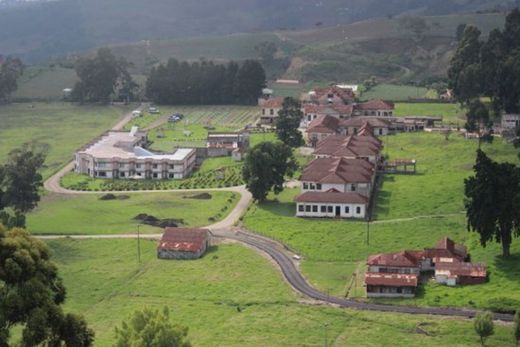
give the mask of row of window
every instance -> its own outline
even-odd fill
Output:
[[[399,268],[379,268],[379,273],[394,273],[411,274],[412,272],[413,271],[409,268],[397,269]]]
[[[96,172],[97,177],[107,177],[107,173],[104,171],[100,171]],[[127,177],[126,173],[124,172],[120,172],[119,175],[119,177],[123,178]],[[152,173],[152,178],[159,178],[159,174],[157,173]],[[142,177],[142,173],[141,172],[137,172],[135,173],[138,177]],[[168,176],[170,178],[174,178],[174,174],[173,173],[169,173]],[[130,173],[129,172],[128,177],[130,177],[133,175]]]
[[[101,162],[96,162],[96,167],[99,168],[104,168],[109,163]],[[138,168],[143,168],[145,164],[140,163],[136,163],[135,166],[135,168],[140,169]],[[159,166],[159,164],[152,164],[152,168],[156,170]],[[120,164],[119,167],[122,168],[123,168],[130,164]],[[174,164],[170,164],[168,165],[169,169],[174,169]],[[116,167],[118,165],[114,163],[112,167]]]
[[[333,213],[334,211],[334,206],[330,206],[322,205],[321,206],[315,205],[298,205],[298,208],[299,212],[310,212],[317,213],[318,211],[318,207],[320,207],[319,209],[321,213]],[[350,211],[350,206],[345,206],[344,209],[344,213],[349,215]],[[361,214],[361,207],[357,206],[359,207],[356,207],[356,214]]]
[[[269,113],[270,115],[274,115],[274,109],[269,109]],[[266,111],[265,113],[266,109],[262,109],[262,115],[265,115],[266,113]]]
[[[303,189],[306,190],[321,190],[322,188],[322,184],[320,183],[308,183],[304,182],[303,185]]]

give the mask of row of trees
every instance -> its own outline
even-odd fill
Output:
[[[20,59],[17,58],[7,57],[3,63],[0,63],[0,103],[10,101],[10,95],[17,90],[18,86],[17,82],[19,77],[21,76],[23,72],[24,66]]]
[[[232,61],[226,65],[216,64],[210,61],[188,62],[180,62],[171,58],[166,64],[162,64],[152,69],[146,83],[146,96],[155,102],[167,104],[256,104],[257,100],[266,84],[265,72],[261,64],[254,60],[247,60],[240,64]]]
[[[471,100],[484,96],[491,97],[493,109],[497,115],[499,111],[514,112],[520,112],[520,9],[516,8],[507,15],[504,30],[496,29],[490,32],[486,41],[481,41],[481,32],[474,26],[466,26],[448,71],[449,86],[453,89],[455,97],[463,104],[468,104]]]
[[[112,99],[117,99],[127,101],[134,99],[138,91],[138,85],[133,80],[129,70],[131,64],[122,57],[116,58],[108,48],[100,48],[94,57],[82,57],[76,63],[75,70],[79,80],[75,85],[70,96],[71,100],[81,102],[108,102]]]

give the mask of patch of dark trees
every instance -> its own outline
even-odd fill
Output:
[[[240,64],[232,61],[224,65],[205,60],[194,62],[180,62],[171,58],[166,64],[162,64],[152,69],[146,83],[146,96],[154,102],[161,104],[190,104],[203,105],[234,104],[255,105],[257,100],[266,84],[266,75],[262,66],[257,60],[246,60]]]

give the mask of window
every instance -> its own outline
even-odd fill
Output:
[[[135,167],[137,168],[141,168],[141,164],[136,164]]]
[[[153,178],[158,178],[158,173],[153,173]]]
[[[298,211],[300,212],[304,212],[304,206],[302,205],[298,205]]]
[[[262,115],[265,115],[265,110],[263,107],[262,111]]]
[[[107,176],[106,172],[102,171],[99,171],[98,174],[99,177],[106,177]]]
[[[353,133],[356,134],[357,134],[358,130],[357,128],[353,128]]]
[[[322,187],[321,183],[317,183],[316,185],[316,189],[319,190],[323,189],[322,188]]]
[[[305,209],[306,212],[310,212],[311,210],[311,205],[307,205],[306,204]]]
[[[350,213],[350,207],[349,206],[345,206],[345,213],[348,214]]]
[[[314,183],[310,183],[310,185],[309,185],[311,190],[315,190],[316,187]]]
[[[312,212],[316,212],[314,213],[318,212],[318,206],[317,205],[313,205],[312,208]]]
[[[321,213],[325,213],[326,211],[326,206],[325,205],[321,205],[320,210]]]
[[[308,189],[308,184],[307,183],[303,183],[303,188],[304,190]]]
[[[169,176],[169,178],[174,178],[174,174],[172,173],[170,173]]]
[[[137,174],[138,177],[141,177],[142,175],[139,171]]]
[[[174,165],[172,164],[170,164],[169,167],[169,169],[174,169]]]
[[[332,213],[333,211],[333,206],[327,206],[328,213]]]
[[[383,135],[383,129],[380,128],[379,131],[379,135]]]
[[[124,172],[120,172],[120,177],[125,177],[125,173]]]
[[[361,214],[361,207],[357,206],[359,207],[356,207],[356,212],[357,214]]]
[[[158,165],[157,164],[153,164],[153,169],[157,169]]]
[[[270,115],[274,115],[274,109],[270,109]]]
[[[353,183],[351,186],[351,191],[356,191],[356,187]]]

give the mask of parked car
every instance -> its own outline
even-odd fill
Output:
[[[149,107],[148,111],[149,111],[150,114],[156,114],[160,113],[159,109],[155,107]]]

